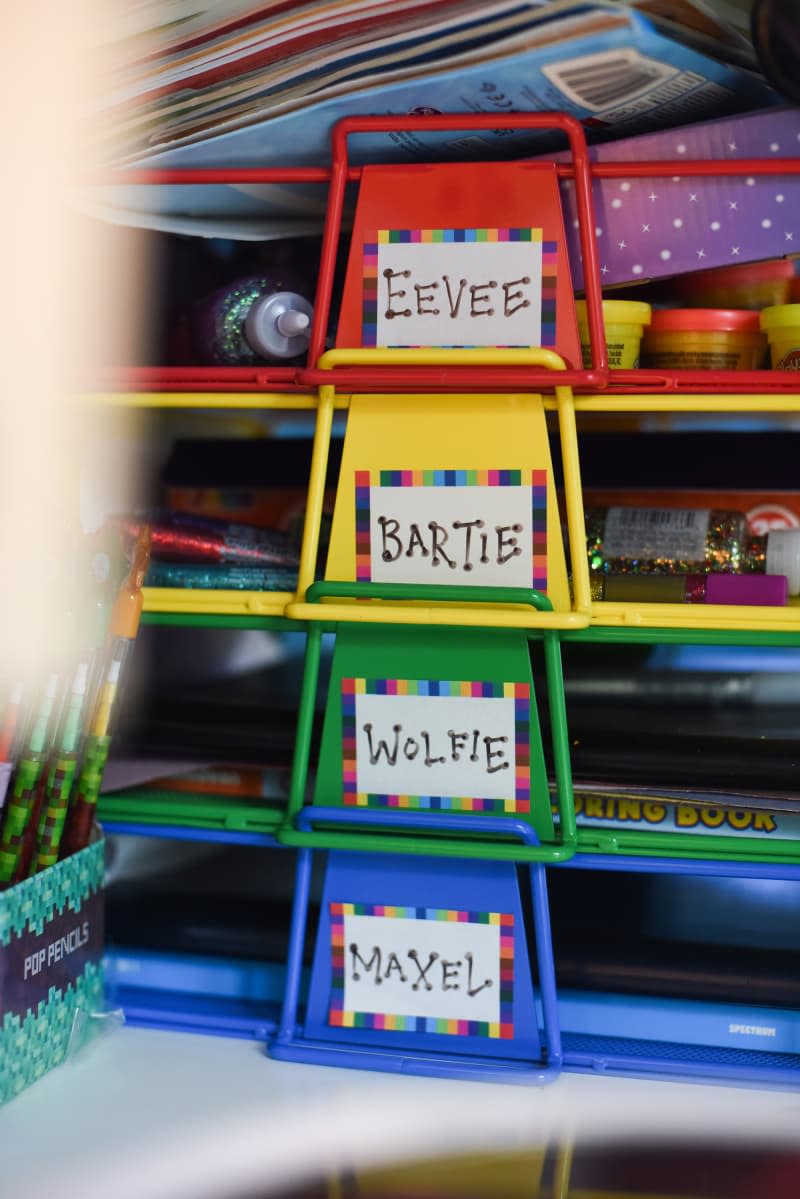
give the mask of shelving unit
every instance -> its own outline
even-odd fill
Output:
[[[592,352],[591,368],[578,370],[549,350],[337,350],[323,354],[346,183],[359,181],[363,172],[348,162],[347,139],[352,133],[422,128],[491,128],[496,118],[477,116],[348,119],[333,130],[331,170],[124,172],[125,183],[169,184],[301,182],[328,183],[329,195],[308,364],[304,368],[222,369],[183,368],[130,370],[102,380],[94,401],[137,408],[214,408],[309,411],[316,419],[307,515],[297,591],[292,593],[146,591],[145,622],[176,626],[317,630],[339,625],[448,626],[521,630],[531,640],[606,645],[663,643],[800,647],[800,601],[793,599],[785,609],[711,605],[592,603],[584,544],[579,437],[581,418],[599,421],[617,414],[661,414],[664,419],[700,413],[723,429],[733,414],[768,414],[780,428],[800,415],[800,389],[789,372],[608,371],[602,320],[599,263],[593,232],[592,180],[599,178],[715,174],[800,175],[800,159],[590,164],[580,127],[573,121],[548,114],[510,114],[503,122],[515,127],[558,125],[571,140],[572,164],[557,166],[557,176],[573,180],[577,198]],[[441,597],[420,587],[405,594],[376,594],[355,583],[308,594],[316,575],[322,498],[334,411],[348,411],[353,396],[393,393],[543,395],[544,409],[557,414],[565,484],[572,594],[567,611],[536,610],[517,597],[509,604]],[[575,869],[685,872],[800,882],[800,843],[745,842],[735,837],[687,837],[679,833],[608,831],[583,827],[577,830],[577,851],[551,857]],[[233,804],[223,827],[215,815],[194,832],[166,823],[148,830],[159,835],[254,839],[248,843],[309,845],[294,823],[306,799],[296,788],[288,815],[272,811],[253,825]],[[622,1045],[611,1068],[729,1077],[732,1060],[724,1054],[703,1058],[695,1065],[661,1047],[640,1055]],[[781,1061],[751,1057],[753,1081],[798,1081],[800,1052]],[[565,1060],[578,1069],[608,1069],[605,1048],[588,1042],[567,1051]],[[140,832],[148,825],[112,821],[108,831]],[[570,803],[562,812],[561,836],[571,837]],[[364,848],[389,848],[361,831]]]

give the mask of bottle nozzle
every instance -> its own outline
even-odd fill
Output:
[[[292,337],[305,331],[310,326],[310,318],[307,313],[294,309],[290,309],[277,316],[276,325],[279,332],[286,337]]]
[[[299,292],[271,292],[262,296],[254,303],[245,320],[244,331],[248,343],[255,352],[268,360],[275,360],[293,358],[305,352],[309,343],[309,332],[313,310],[311,305]]]

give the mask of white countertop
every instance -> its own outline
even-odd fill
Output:
[[[118,1027],[0,1109],[0,1165],[3,1195],[13,1199],[201,1199],[239,1199],[254,1188],[266,1190],[299,1183],[336,1171],[453,1151],[533,1147],[575,1135],[579,1141],[654,1138],[734,1142],[739,1149],[773,1144],[800,1149],[800,1097],[799,1093],[566,1074],[549,1086],[529,1087],[406,1077],[272,1061],[257,1042]]]

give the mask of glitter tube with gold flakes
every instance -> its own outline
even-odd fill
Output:
[[[725,573],[734,574],[755,573],[786,577],[789,596],[800,595],[800,529],[773,529],[762,535],[749,533],[746,513],[732,510],[611,506],[607,508],[588,507],[585,516],[589,567],[592,575],[655,575]]]

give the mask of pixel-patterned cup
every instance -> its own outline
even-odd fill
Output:
[[[766,332],[769,342],[772,368],[782,370],[800,370],[800,302],[767,307],[761,311],[761,328]]]
[[[640,346],[643,328],[651,321],[651,305],[641,301],[603,300],[602,305],[609,364],[612,369],[636,369],[639,365]],[[582,349],[583,363],[586,368],[592,367],[586,301],[578,300],[575,304]]]

